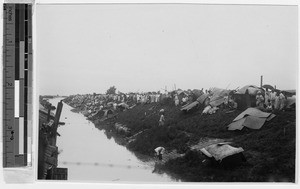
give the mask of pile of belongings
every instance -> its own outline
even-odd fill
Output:
[[[227,126],[228,128],[228,130],[241,130],[245,127],[247,127],[251,129],[259,129],[264,125],[265,121],[269,121],[275,117],[277,115],[275,115],[271,113],[264,112],[256,108],[249,108],[247,109],[236,117],[231,124]]]
[[[237,164],[243,161],[247,161],[246,160],[242,152],[244,151],[242,147],[237,148],[229,145],[227,142],[223,143],[212,144],[201,149],[200,150],[206,157],[211,158],[220,163],[232,163]]]
[[[209,105],[205,107],[202,113],[203,114],[212,114],[216,113],[216,111],[220,108],[216,107],[213,107]]]
[[[114,128],[115,126],[115,128],[118,133],[129,134],[130,133],[130,129],[127,127],[125,127],[127,126],[119,123],[115,123]]]

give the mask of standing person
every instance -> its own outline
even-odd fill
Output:
[[[274,108],[276,110],[278,110],[280,105],[279,98],[279,93],[277,92],[275,97]]]
[[[256,106],[260,109],[264,109],[264,98],[261,92],[262,91],[258,91],[256,97]]]
[[[162,156],[165,152],[165,148],[163,147],[158,147],[154,149],[156,157],[158,157],[159,160],[162,160]]]
[[[280,91],[279,98],[279,110],[283,110],[285,106],[285,102],[286,98],[284,94],[281,92]]]
[[[159,126],[164,126],[165,119],[164,116],[164,109],[162,109],[161,108],[160,113]]]
[[[267,91],[265,93],[265,105],[268,106],[270,101],[270,93],[271,92]]]
[[[175,106],[178,106],[179,104],[179,99],[177,94],[176,94],[174,99],[175,101]]]
[[[275,105],[276,93],[274,89],[273,89],[270,94],[270,100],[272,108],[273,109],[275,109]]]
[[[117,108],[117,103],[113,103],[113,109],[116,110]]]

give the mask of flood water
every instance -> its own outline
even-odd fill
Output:
[[[133,153],[128,150],[123,146],[117,144],[113,138],[109,139],[106,136],[103,130],[97,129],[92,122],[88,121],[82,114],[71,112],[71,107],[64,103],[60,119],[61,122],[65,122],[65,125],[58,128],[58,133],[62,136],[57,138],[57,145],[60,152],[58,159],[58,166],[68,168],[68,180],[78,181],[123,182],[175,182],[172,178],[166,174],[151,173],[154,169],[153,164],[143,162],[136,157]],[[49,102],[56,107],[61,98],[49,99]]]

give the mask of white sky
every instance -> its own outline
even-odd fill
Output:
[[[175,83],[177,88],[186,89],[217,87],[234,89],[249,84],[260,85],[260,75],[264,75],[264,84],[276,85],[280,89],[296,89],[297,85],[298,63],[298,40],[297,35],[298,23],[297,6],[216,5],[184,4],[149,4],[139,5],[135,4],[119,5],[104,4],[98,5],[37,5],[36,13],[37,25],[37,65],[39,70],[38,75],[40,94],[59,94],[64,95],[81,93],[105,93],[110,86],[115,85],[121,92],[138,91],[157,91],[166,86],[172,90]]]

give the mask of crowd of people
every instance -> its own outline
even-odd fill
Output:
[[[116,94],[98,94],[72,95],[66,98],[65,102],[74,107],[82,111],[87,111],[90,115],[99,111],[104,110],[125,111],[139,105],[163,102],[165,100],[170,103],[174,103],[175,107],[182,108],[193,103],[200,107],[197,105],[202,104],[203,112],[211,114],[215,113],[219,109],[236,109],[241,105],[243,100],[246,101],[250,99],[251,102],[246,104],[251,107],[255,106],[259,109],[267,112],[280,111],[284,111],[287,106],[288,97],[284,91],[276,90],[272,89],[272,90],[251,86],[245,90],[246,85],[243,89],[229,90],[225,89],[211,88],[207,90],[182,90],[178,89],[170,92],[166,91],[162,92],[134,93],[122,93],[120,92]],[[165,110],[161,109],[159,112],[159,119],[157,125],[161,127],[165,125],[166,118],[165,117]],[[161,161],[162,155],[164,152],[163,147],[160,147],[154,150]]]
[[[204,105],[203,113],[207,113],[211,114],[216,112],[220,108],[227,108],[234,109],[238,108],[240,102],[236,99],[236,94],[240,94],[238,90],[230,90],[224,89],[213,88],[206,90],[188,90],[184,91],[179,89],[170,92],[166,91],[162,92],[134,93],[122,93],[120,92],[116,94],[96,94],[74,95],[67,97],[72,106],[77,107],[84,111],[88,111],[89,115],[101,110],[110,109],[115,110],[119,109],[123,111],[131,108],[137,105],[142,104],[158,103],[166,99],[173,101],[176,107],[182,107],[191,103],[197,101]],[[244,95],[249,95],[257,101],[253,103],[261,110],[270,112],[276,110],[285,110],[287,98],[283,91],[275,90],[271,90],[255,87],[257,88],[252,88]],[[158,125],[163,126],[165,121],[164,110],[159,111],[160,117],[158,121]]]

